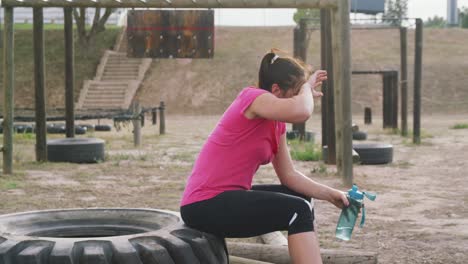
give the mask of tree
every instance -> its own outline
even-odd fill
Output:
[[[308,26],[312,25],[316,25],[320,24],[320,9],[297,9],[297,10],[294,14],[293,18],[297,25],[299,25],[300,20],[303,19],[309,19],[307,20],[307,24]]]
[[[86,48],[92,43],[96,35],[106,30],[105,29],[105,25],[110,15],[116,10],[111,8],[106,8],[104,13],[101,17],[101,8],[96,8],[93,21],[91,27],[87,31],[86,24],[86,8],[81,7],[79,8],[74,8],[73,13],[76,23],[77,27],[78,39],[79,44]]]
[[[432,18],[428,18],[428,19],[424,24],[425,27],[438,28],[442,28],[446,27],[447,23],[445,19],[442,17],[435,16]]]
[[[408,0],[386,0],[386,11],[383,17],[383,21],[388,23],[394,26],[401,26],[403,21],[407,16],[408,6]]]
[[[461,28],[468,28],[468,8],[466,7],[465,7],[458,13],[460,14],[459,16],[460,24]]]

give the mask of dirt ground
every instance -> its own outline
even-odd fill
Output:
[[[366,226],[362,229],[356,227],[351,241],[344,242],[334,238],[334,232],[340,211],[327,202],[315,201],[317,227],[320,241],[323,248],[363,250],[377,252],[381,263],[468,263],[468,177],[467,173],[468,139],[468,129],[453,130],[449,128],[458,123],[468,123],[466,116],[431,115],[422,117],[423,134],[422,144],[418,146],[411,144],[412,140],[381,129],[382,121],[375,118],[373,126],[362,125],[363,116],[355,116],[354,120],[362,130],[369,132],[369,141],[392,143],[394,147],[394,160],[392,164],[375,166],[354,166],[354,180],[362,189],[378,193],[377,201],[366,203],[367,213]],[[154,208],[178,210],[178,205],[185,181],[200,148],[220,116],[167,116],[167,135],[159,136],[155,126],[146,126],[143,130],[143,145],[138,148],[133,147],[131,130],[128,126],[119,132],[94,132],[86,136],[106,139],[107,161],[96,164],[59,164],[34,162],[34,137],[22,135],[15,136],[15,174],[11,176],[0,176],[0,214],[32,210],[86,207],[113,207]],[[294,163],[303,172],[316,181],[344,190],[341,179],[335,175],[336,167],[318,162],[299,162]],[[261,168],[254,179],[254,183],[278,183],[272,168],[269,164]],[[320,116],[315,116],[308,122],[307,127],[318,134],[316,142],[320,142]]]

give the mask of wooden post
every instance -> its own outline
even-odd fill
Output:
[[[414,114],[413,121],[413,144],[420,144],[421,142],[420,134],[421,102],[421,91],[422,69],[422,59],[423,37],[423,24],[422,19],[416,19],[416,25],[415,48],[415,59],[414,82],[414,98],[413,100],[414,104],[413,109],[414,107],[413,114]]]
[[[327,19],[328,11],[324,9],[320,9],[320,23],[321,43],[320,41],[321,47],[321,69],[327,70],[327,47],[328,47],[326,30],[327,26]],[[327,90],[327,86],[328,82],[323,82],[322,86],[322,90],[323,96],[321,99],[321,113],[322,135],[322,147],[327,145],[327,142],[329,134],[327,128],[327,117],[328,119],[327,110],[327,97],[328,99]],[[326,160],[326,157],[322,156],[322,160]]]
[[[334,91],[333,86],[334,82],[333,73],[333,57],[331,43],[330,10],[321,9],[321,53],[322,69],[327,70],[328,74],[328,80],[322,84],[322,91],[324,95],[322,98],[322,146],[327,146],[328,150],[327,157],[323,156],[323,160],[328,164],[336,164],[336,157],[335,128],[334,121],[335,123],[334,106]]]
[[[74,53],[73,30],[73,18],[72,16],[73,8],[67,6],[64,10],[64,25],[65,47],[65,93],[66,127],[66,138],[72,138],[75,136],[74,113]]]
[[[139,103],[140,102],[134,102],[132,106],[133,114],[133,120],[132,120],[134,131],[133,129],[134,141],[134,145],[135,147],[139,147],[141,144],[141,121],[139,120],[141,117],[141,107]]]
[[[388,72],[384,72],[382,76],[383,76],[383,98],[382,102],[383,106],[382,110],[383,112],[383,128],[388,128],[392,127],[391,121],[392,119],[392,109],[391,111],[392,105],[391,101],[392,97],[392,83],[391,76]]]
[[[162,102],[161,100],[159,109],[160,113],[160,135],[165,134],[165,104],[163,100]]]
[[[408,136],[407,115],[407,105],[408,101],[407,97],[408,89],[408,82],[407,77],[408,79],[407,60],[407,27],[400,27],[400,42],[401,64],[401,121],[401,136]]]
[[[156,108],[153,108],[152,111],[152,124],[155,125],[157,124],[157,112]]]
[[[141,127],[144,127],[145,125],[145,114],[143,111],[140,116],[141,120]]]
[[[391,119],[393,129],[398,129],[398,87],[399,89],[398,81],[399,77],[398,75],[398,71],[393,71],[391,77],[392,75],[391,81],[392,79],[392,94],[391,92],[392,98],[392,121]]]
[[[337,173],[343,177],[344,185],[351,186],[353,182],[352,140],[352,134],[351,127],[352,123],[351,112],[351,68],[350,35],[350,0],[337,1],[337,8],[332,10],[331,15],[332,37],[333,61],[334,86],[335,104],[335,122]]]
[[[4,7],[4,15],[3,58],[4,101],[3,110],[4,114],[3,127],[3,174],[12,174],[13,154],[13,128],[14,106],[14,11],[12,7]]]
[[[43,14],[43,9],[35,7],[33,10],[33,33],[34,39],[33,43],[34,49],[34,65],[35,93],[35,110],[36,140],[36,144],[35,148],[36,152],[36,161],[47,161],[47,153],[46,108],[45,81],[44,43]]]
[[[294,31],[294,57],[296,57],[300,59],[305,62],[306,62],[307,58],[307,22],[305,19],[301,19],[299,23],[299,28],[295,28]],[[305,136],[306,126],[305,122],[301,122],[303,123],[294,123],[292,127],[293,130],[297,130],[299,132],[299,136],[300,140],[305,140]]]
[[[364,119],[364,123],[367,124],[372,124],[372,111],[370,107],[365,107]]]

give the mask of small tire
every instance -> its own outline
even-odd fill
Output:
[[[367,138],[367,133],[362,131],[356,131],[352,133],[353,140],[366,140]]]
[[[50,124],[48,125],[47,126],[47,133],[52,134],[64,134],[66,132],[64,124]]]
[[[365,144],[354,144],[353,147],[355,151],[359,154],[361,164],[375,165],[380,164],[387,164],[393,162],[393,147],[391,144],[377,143],[367,143]]]
[[[47,141],[47,146],[48,160],[52,162],[60,162],[83,163],[95,163],[104,160],[105,156],[104,149],[105,144],[104,140],[93,138],[67,138],[63,139],[56,139]]]
[[[109,125],[95,125],[94,128],[95,131],[102,131],[107,132],[112,130],[112,127]]]
[[[224,264],[228,263],[228,257],[226,253],[224,239],[187,227],[175,212],[143,209],[96,208],[94,209],[76,209],[41,211],[13,214],[0,216],[0,257],[1,263],[13,263],[17,264],[36,263],[70,264],[75,263],[87,264],[94,263],[119,264]]]
[[[85,127],[80,126],[76,126],[75,129],[75,134],[77,135],[81,135],[86,134],[87,130],[87,128]]]

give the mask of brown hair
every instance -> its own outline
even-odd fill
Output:
[[[306,82],[310,74],[310,69],[300,60],[289,56],[284,52],[278,49],[273,49],[264,56],[261,62],[258,81],[258,87],[271,92],[272,86],[274,83],[278,84],[282,91],[286,91],[293,88],[296,94],[302,85]]]

